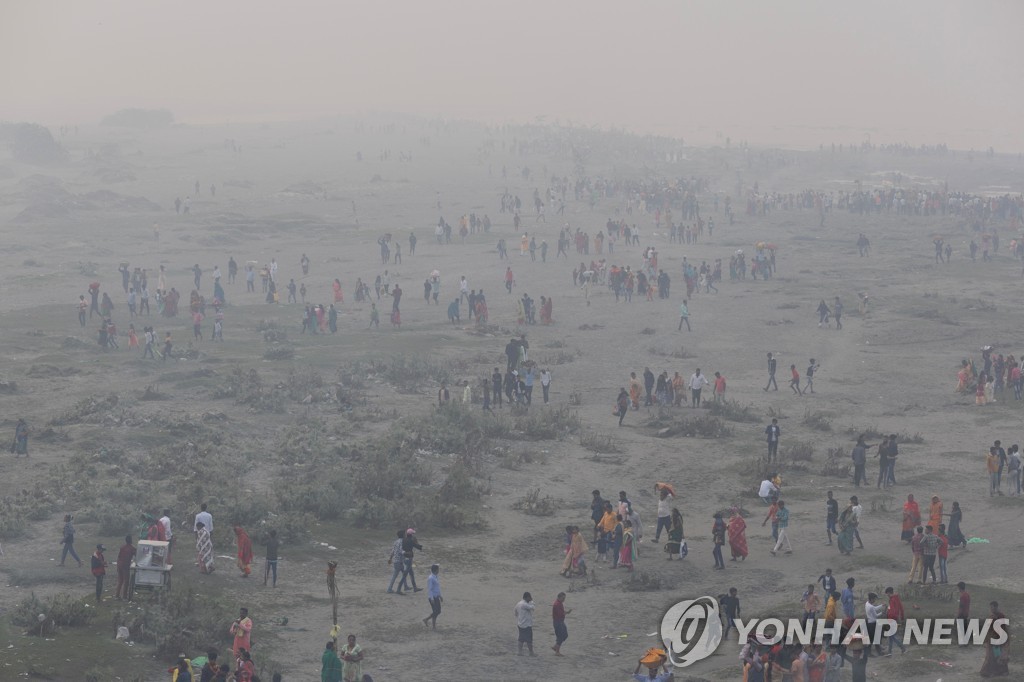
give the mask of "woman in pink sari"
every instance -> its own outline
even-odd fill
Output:
[[[728,538],[731,554],[731,560],[736,561],[738,557],[744,561],[748,553],[747,542],[745,536],[746,523],[740,514],[738,508],[734,507],[731,510],[731,516],[728,526]]]
[[[320,305],[315,306],[315,314],[318,324],[318,328],[321,333],[324,333],[326,329],[325,324],[325,313],[324,308]]]
[[[341,282],[336,278],[334,281],[332,286],[334,294],[334,303],[344,302]]]

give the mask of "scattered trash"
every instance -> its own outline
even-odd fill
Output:
[[[608,652],[608,655],[613,656],[618,656],[620,655],[614,652]]]
[[[117,627],[115,638],[115,640],[128,640],[130,633],[128,628],[124,626]]]
[[[651,633],[647,633],[646,637],[647,636],[649,637],[658,635],[658,632],[653,632]]]
[[[987,539],[976,537],[972,537],[966,540],[967,544],[988,544],[991,542]]]

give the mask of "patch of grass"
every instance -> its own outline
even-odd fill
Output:
[[[821,475],[826,477],[847,478],[851,477],[852,463],[848,454],[843,448],[838,447],[836,448],[828,448],[825,462],[821,470]]]
[[[729,437],[733,435],[733,430],[722,419],[710,414],[702,414],[698,416],[691,416],[659,407],[659,413],[647,421],[647,426],[657,429],[656,437],[667,438],[679,436],[688,437],[696,437],[716,439]]]
[[[623,446],[619,440],[612,436],[604,434],[598,434],[588,431],[586,431],[580,434],[580,445],[590,451],[599,454],[608,454],[624,452]]]
[[[26,629],[26,634],[39,636],[43,636],[54,633],[58,627],[72,627],[86,625],[92,620],[97,612],[86,607],[86,600],[67,593],[58,593],[42,601],[33,592],[15,606],[11,614],[11,622]]]
[[[295,357],[295,351],[293,347],[274,342],[271,346],[266,349],[263,354],[263,358],[267,360],[289,360]]]
[[[500,467],[518,471],[525,465],[536,464],[547,464],[547,455],[530,447],[522,446],[501,448],[497,450],[497,460]]]
[[[652,345],[648,350],[649,354],[661,357],[668,357],[676,359],[692,359],[697,357],[697,354],[687,349],[685,345],[680,345],[680,346],[665,350]]]
[[[761,418],[756,414],[751,406],[747,405],[743,405],[735,401],[730,400],[726,400],[721,402],[712,402],[708,404],[709,414],[731,421],[747,423],[756,423],[761,421]]]
[[[891,435],[891,432],[884,432],[876,426],[869,426],[865,428],[857,428],[851,427],[845,430],[845,434],[853,438],[863,435],[866,440],[879,440],[884,437]],[[904,433],[897,433],[897,444],[923,444],[926,440],[920,432],[916,432],[912,434]]]
[[[831,416],[828,412],[807,410],[801,422],[805,426],[813,430],[824,432],[830,432],[832,429],[832,421]]]
[[[899,505],[893,495],[887,494],[879,497],[875,497],[870,500],[870,508],[872,512],[888,512],[899,508]]]
[[[403,392],[416,394],[422,392],[424,386],[435,387],[444,382],[450,385],[455,375],[465,369],[465,364],[457,360],[436,360],[423,356],[412,357],[404,355],[393,355],[385,362],[375,360],[371,361],[371,368],[373,372]]]
[[[512,506],[513,509],[535,516],[552,516],[559,507],[557,500],[549,496],[541,497],[539,487],[529,492],[524,496],[518,499]]]
[[[673,588],[672,582],[658,575],[641,570],[633,570],[627,574],[627,578],[623,581],[622,586],[625,591],[636,592],[642,592],[668,590]]]
[[[814,444],[809,441],[793,441],[780,450],[782,459],[791,463],[798,462],[809,462],[813,459],[814,449]]]
[[[783,411],[780,407],[769,406],[766,413],[769,419],[782,419],[786,418]]]
[[[254,368],[246,372],[240,368],[234,368],[223,380],[212,396],[216,398],[233,398],[237,404],[248,406],[257,412],[279,413],[284,411],[284,393],[273,386],[265,385],[259,374]]]
[[[578,350],[571,352],[562,350],[557,352],[540,354],[535,358],[530,358],[535,361],[535,365],[541,367],[566,364],[570,363],[583,356],[582,351]]]
[[[175,589],[162,591],[159,599],[153,599],[144,610],[126,606],[114,611],[111,624],[115,627],[127,626],[135,642],[155,645],[158,655],[166,657],[176,656],[180,652],[204,651],[211,647],[224,651],[229,648],[230,637],[224,625],[224,613],[231,613],[235,605],[213,594],[207,593],[200,594],[199,588],[187,579],[176,585]],[[146,599],[144,593],[137,593],[139,598]]]

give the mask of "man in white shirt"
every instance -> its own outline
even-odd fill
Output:
[[[469,297],[469,293],[468,282],[463,274],[461,278],[459,286],[460,288],[460,302],[463,298],[468,301]]]
[[[659,542],[663,527],[667,533],[671,526],[671,507],[674,497],[667,487],[661,486],[658,491],[659,497],[657,508],[657,522],[656,535],[652,542],[656,543]]]
[[[770,504],[771,498],[773,495],[777,494],[778,489],[770,479],[766,478],[762,482],[758,493],[764,504]]]
[[[865,549],[859,533],[859,520],[864,508],[860,504],[857,496],[851,496],[850,500],[851,504],[852,519],[854,526],[854,531],[855,539],[858,543],[860,549]]]
[[[515,607],[514,612],[516,619],[519,633],[518,644],[518,655],[522,655],[523,648],[525,643],[530,656],[535,656],[532,645],[533,641],[532,633],[533,619],[533,615],[535,607],[530,592],[525,592],[522,599]]]
[[[276,274],[278,270],[278,264],[276,263],[276,259],[272,258],[271,263],[269,267],[269,272],[271,281],[276,282],[277,281]]]
[[[696,408],[700,406],[701,402],[701,393],[702,387],[709,384],[708,380],[701,372],[700,368],[697,368],[695,372],[689,379],[689,386],[691,390],[691,407]]]
[[[166,538],[169,544],[168,549],[169,554],[173,546],[173,537],[171,523],[169,516],[169,509],[163,509],[163,515],[159,520],[159,521],[164,528]]]
[[[542,387],[544,404],[549,403],[549,392],[551,380],[551,374],[549,369],[543,369],[540,376],[540,382]]]
[[[194,523],[194,532],[200,522],[201,522],[206,530],[212,534],[213,530],[213,526],[212,515],[207,510],[207,503],[201,503],[201,511],[196,515]]]
[[[887,605],[880,604],[876,604],[877,598],[877,594],[870,592],[867,597],[867,600],[864,606],[865,612],[865,618],[867,625],[868,633],[871,641],[874,641],[877,624],[878,620],[884,618],[887,610]],[[876,644],[876,652],[880,655],[884,655],[880,644]]]

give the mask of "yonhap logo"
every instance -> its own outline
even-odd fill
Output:
[[[660,626],[660,633],[672,665],[678,667],[685,667],[711,656],[722,641],[722,627],[717,600],[707,595],[697,599],[678,602],[665,613]]]

